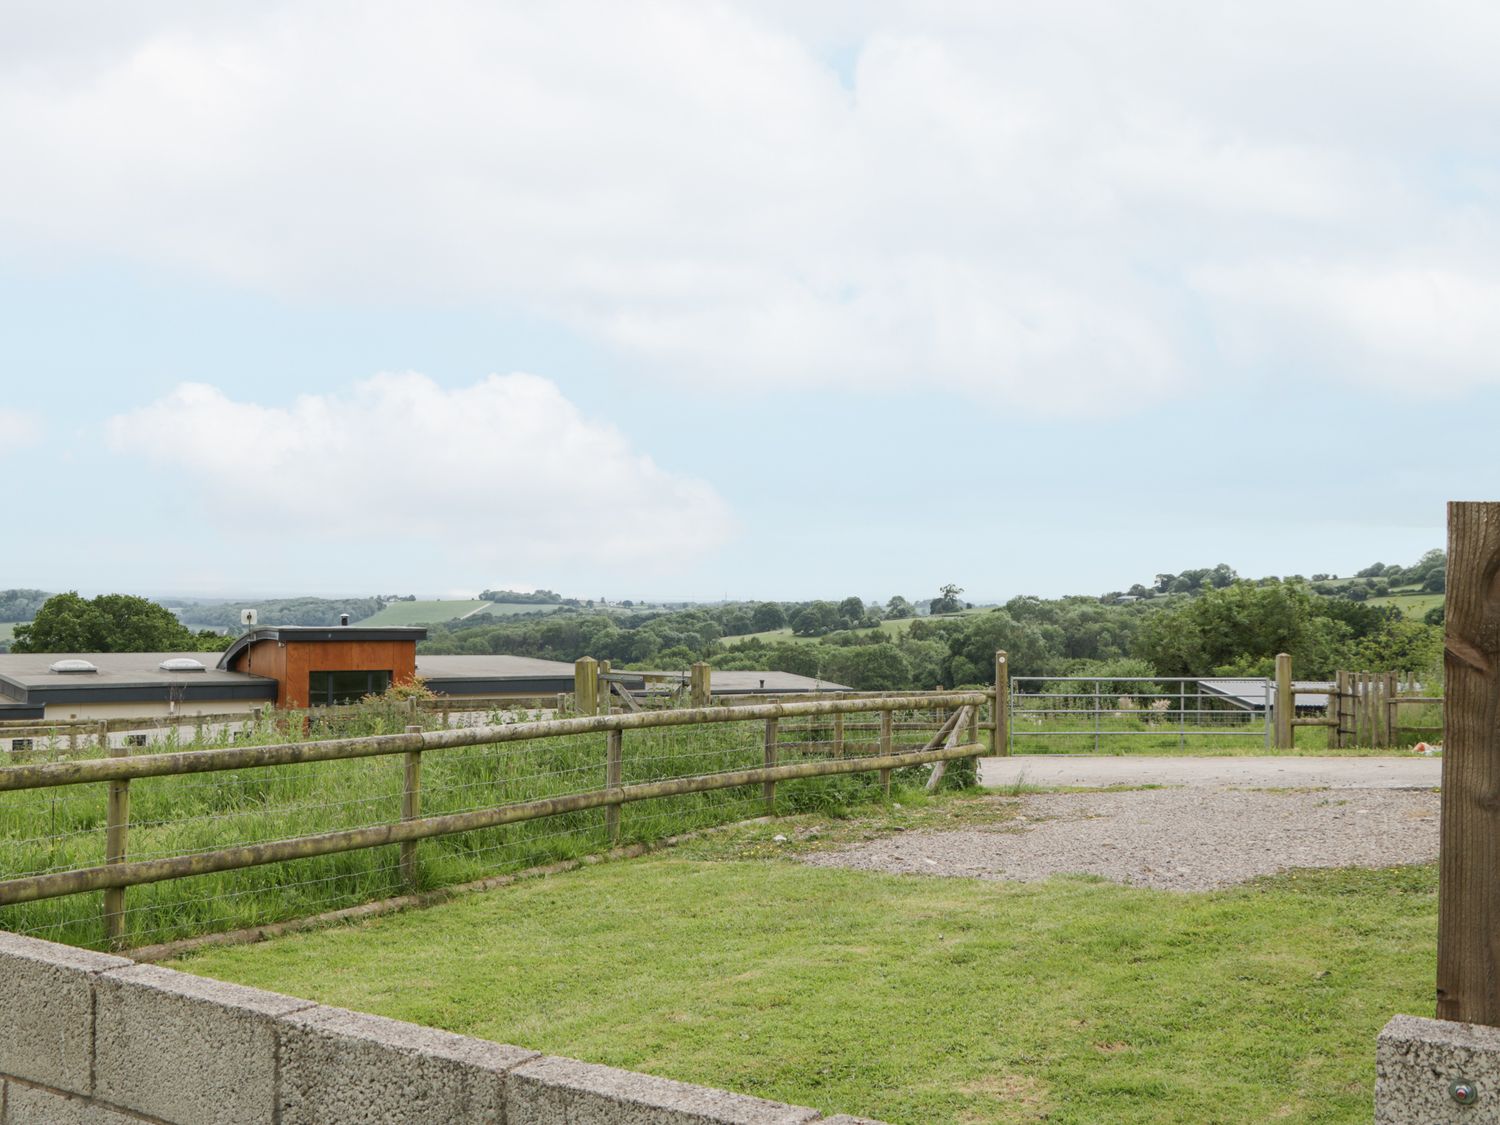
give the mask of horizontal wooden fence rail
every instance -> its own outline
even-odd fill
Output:
[[[934,704],[962,706],[987,700],[984,692],[947,692],[882,698],[757,705],[745,707],[715,707],[597,716],[338,739],[187,751],[76,761],[50,762],[0,767],[0,792],[116,780],[232,770],[531,740],[552,737],[670,726],[694,725],[799,716],[931,708]]]
[[[780,781],[878,771],[886,793],[893,770],[979,756],[989,749],[979,741],[974,716],[989,697],[985,692],[942,692],[860,699],[830,698],[816,701],[608,715],[425,731],[414,726],[400,734],[41,763],[0,767],[0,793],[104,783],[108,792],[104,863],[0,878],[0,907],[103,890],[105,936],[117,948],[125,946],[125,890],[129,887],[396,844],[401,846],[400,874],[412,886],[417,882],[416,841],[602,808],[612,843],[618,836],[620,807],[634,802],[761,785],[768,812],[774,812],[775,786]],[[399,818],[369,825],[132,860],[129,856],[131,780],[396,755],[405,756]],[[540,741],[589,734],[608,735],[601,749],[602,787],[427,816],[421,813],[422,754],[445,749]],[[757,721],[765,722],[764,765],[622,784],[623,741],[626,731]],[[781,719],[826,717],[839,729],[846,715],[873,714],[881,718],[879,742],[840,744],[829,757],[780,763],[777,754],[794,746],[780,743],[777,728]],[[896,711],[924,711],[948,716],[938,733],[919,748],[893,746]]]
[[[0,882],[0,906],[104,889],[119,888],[476,830],[612,805],[760,783],[870,771],[884,771],[984,754],[986,746],[975,743],[942,748],[756,768],[632,785],[457,814],[406,820],[383,825],[160,859],[115,864]]]

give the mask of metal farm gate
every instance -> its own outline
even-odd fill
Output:
[[[1233,743],[1272,746],[1275,687],[1271,678],[1238,678],[1233,681],[1183,677],[1015,677],[1011,678],[1005,737],[1011,753],[1153,752],[1221,749]]]

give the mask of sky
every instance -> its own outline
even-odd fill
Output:
[[[1500,6],[1480,0],[1411,5],[1341,2],[767,3],[244,3],[11,1],[0,7],[0,456],[8,535],[0,585],[159,595],[468,594],[499,586],[618,598],[926,597],[954,581],[975,601],[1118,589],[1164,572],[1225,562],[1247,575],[1342,572],[1443,546],[1445,501],[1500,495]]]

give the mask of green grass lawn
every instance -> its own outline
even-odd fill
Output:
[[[1421,620],[1427,612],[1433,608],[1443,606],[1446,595],[1439,593],[1402,593],[1383,597],[1368,598],[1369,604],[1377,606],[1394,606],[1400,609],[1405,617]]]
[[[364,923],[200,954],[176,963],[186,970],[541,1050],[891,1122],[1209,1123],[1370,1121],[1376,1032],[1396,1012],[1428,1013],[1434,973],[1436,882],[1433,868],[1295,873],[1220,892],[1183,894],[1124,887],[1074,876],[1032,884],[885,875],[805,867],[789,860],[787,851],[872,834],[894,824],[788,818],[717,834],[658,857],[601,865]],[[952,798],[888,814],[914,828],[942,820],[964,824],[1000,802]]]

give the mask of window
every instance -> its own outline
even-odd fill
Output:
[[[309,674],[308,706],[322,706],[357,702],[361,697],[386,691],[390,686],[392,674],[389,670],[377,671],[314,671]]]
[[[125,737],[124,741],[126,746],[137,747],[143,747],[148,745],[148,736],[145,734],[130,734]]]
[[[11,750],[16,753],[29,752],[33,749],[33,739],[29,738],[16,738],[11,740]]]

